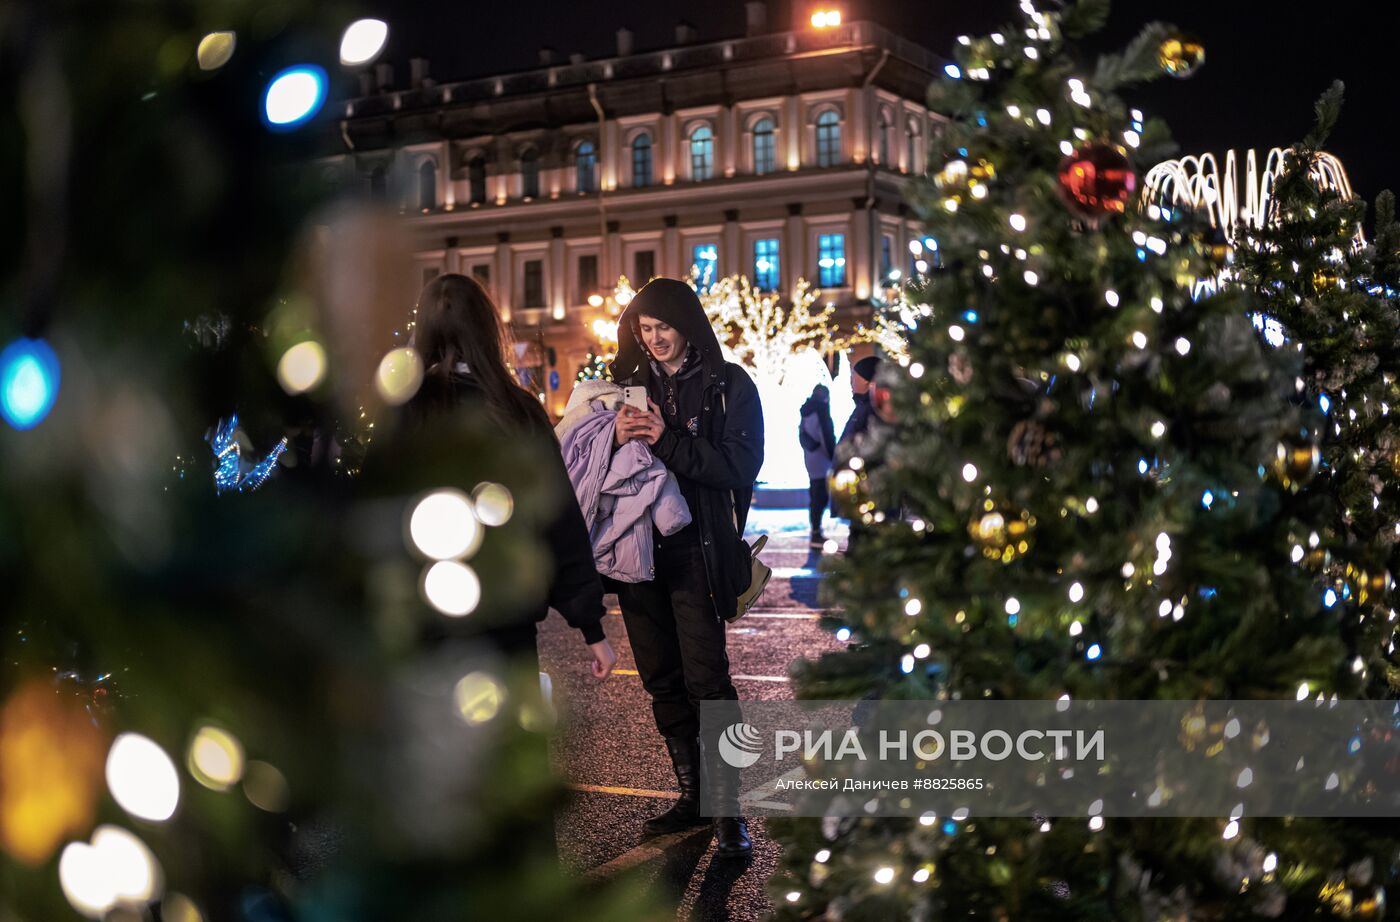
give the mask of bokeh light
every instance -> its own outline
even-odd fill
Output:
[[[318,113],[325,101],[327,89],[327,76],[324,69],[315,64],[305,64],[287,68],[281,71],[269,82],[263,101],[263,117],[268,126],[274,130],[290,130],[303,124]]]
[[[387,42],[388,28],[386,23],[377,19],[368,18],[355,21],[343,33],[340,48],[340,61],[342,65],[350,67],[367,64],[374,60],[383,50]]]
[[[445,560],[468,557],[479,547],[482,537],[482,528],[469,498],[463,492],[453,489],[442,489],[427,495],[414,506],[409,521],[409,535],[413,546],[426,557],[435,560]]]
[[[135,733],[124,733],[117,737],[109,750],[106,766],[106,778],[110,792],[118,804],[132,816],[156,822],[168,820],[174,813],[179,803],[180,787],[176,766],[167,753],[151,739]]]
[[[460,679],[454,689],[453,698],[460,715],[469,725],[479,725],[491,720],[499,713],[505,693],[499,682],[494,677],[482,672],[472,672]]]
[[[236,46],[236,33],[232,31],[218,31],[206,35],[200,42],[197,48],[196,57],[199,68],[206,71],[216,70],[227,64],[232,57]]]
[[[154,855],[144,843],[129,831],[116,826],[103,825],[94,832],[91,843],[73,842],[64,849],[59,862],[60,887],[73,908],[89,918],[102,918],[112,909],[119,906],[138,907],[159,896],[163,887],[163,873]]]
[[[402,347],[389,351],[380,362],[375,378],[376,391],[388,405],[395,406],[405,403],[416,394],[423,381],[424,369],[422,361],[415,349],[411,347]]]
[[[50,346],[41,339],[20,338],[7,346],[0,354],[0,414],[15,429],[26,430],[34,427],[46,417],[55,402],[60,382],[60,368],[58,358]]]
[[[455,561],[439,561],[428,568],[423,578],[423,592],[429,603],[441,613],[450,617],[462,617],[475,610],[481,598],[481,588],[479,578],[470,567]]]
[[[202,785],[216,791],[226,791],[242,779],[245,760],[242,744],[231,734],[215,726],[205,724],[195,734],[190,745],[187,760],[187,766],[192,776]]]
[[[493,527],[505,526],[513,514],[513,497],[507,488],[499,484],[487,482],[477,486],[473,492],[476,515],[483,524]]]
[[[324,347],[316,341],[308,340],[294,345],[286,351],[278,362],[277,371],[278,381],[286,392],[294,395],[304,393],[313,389],[321,383],[325,376],[327,368],[327,357]]]
[[[204,917],[194,902],[188,897],[181,893],[171,892],[161,901],[161,916],[162,922],[204,922]]]
[[[285,776],[279,769],[269,763],[257,760],[248,762],[243,779],[243,788],[246,798],[256,807],[269,813],[282,813],[289,807],[291,798],[290,787]]]

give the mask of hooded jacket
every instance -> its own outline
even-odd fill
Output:
[[[636,333],[637,317],[651,316],[678,330],[697,353],[701,370],[677,386],[698,389],[700,410],[694,429],[669,424],[651,451],[679,480],[698,530],[710,594],[717,618],[728,619],[736,611],[738,595],[748,587],[751,575],[750,552],[742,537],[752,499],[753,485],[763,461],[763,422],[759,393],[752,380],[740,366],[725,361],[717,337],[692,287],[679,280],[661,278],[652,280],[636,294],[619,319],[619,351],[611,366],[613,381],[624,386],[646,386],[650,395],[659,392],[651,361]]]
[[[801,407],[800,431],[808,437],[803,441],[804,461],[810,480],[823,479],[828,475],[834,457],[836,441],[829,402],[814,395],[808,398]],[[809,443],[815,447],[808,448]]]
[[[632,584],[654,579],[653,525],[663,535],[673,534],[691,523],[691,515],[674,477],[653,455],[644,443],[633,440],[613,450],[617,407],[621,401],[620,387],[606,382],[585,382],[576,387],[565,414],[555,430],[560,439],[564,462],[589,531],[596,568],[601,575]]]

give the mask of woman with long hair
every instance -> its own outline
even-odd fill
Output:
[[[617,660],[600,624],[604,612],[602,583],[596,571],[588,531],[574,495],[549,419],[537,399],[518,384],[507,362],[509,337],[496,306],[478,281],[460,274],[445,274],[427,283],[419,298],[413,344],[426,368],[422,386],[406,409],[419,423],[470,409],[482,412],[508,436],[535,441],[539,463],[556,486],[555,495],[563,498],[544,535],[555,566],[546,601],[582,634],[593,656],[591,673],[599,679],[607,677]],[[536,656],[536,623],[547,616],[548,607],[539,608],[528,623],[494,628],[487,632],[508,655]]]

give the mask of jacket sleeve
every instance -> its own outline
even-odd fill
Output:
[[[559,510],[546,529],[545,538],[554,560],[555,572],[548,593],[549,605],[559,611],[568,624],[582,632],[585,642],[591,644],[606,639],[601,620],[605,612],[602,583],[595,568],[594,557],[587,528],[566,469],[556,443],[555,449],[549,453],[550,476],[558,481],[558,492],[562,499]]]
[[[742,489],[752,486],[762,466],[763,458],[763,418],[757,387],[741,368],[731,365],[726,368],[729,382],[723,415],[723,426],[716,445],[704,438],[682,437],[668,427],[652,448],[653,453],[672,471],[701,485],[717,489]]]
[[[830,411],[829,405],[824,405],[820,410],[820,422],[825,451],[827,458],[834,458],[836,442],[834,432],[834,427]]]

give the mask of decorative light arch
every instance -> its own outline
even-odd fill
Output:
[[[1286,149],[1273,148],[1266,157],[1261,171],[1256,150],[1245,151],[1243,185],[1241,189],[1240,159],[1232,149],[1223,155],[1223,170],[1214,154],[1192,155],[1160,163],[1150,169],[1144,179],[1144,202],[1162,207],[1185,208],[1206,213],[1212,226],[1221,230],[1228,245],[1235,246],[1237,227],[1241,224],[1254,229],[1262,228],[1269,219],[1273,185],[1284,168]],[[1345,199],[1354,195],[1343,164],[1331,153],[1319,152],[1310,170],[1322,187],[1335,190]],[[1365,243],[1360,227],[1356,230],[1358,243]]]

